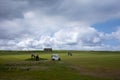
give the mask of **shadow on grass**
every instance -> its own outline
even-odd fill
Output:
[[[25,61],[36,61],[36,59],[34,58],[27,58],[29,59],[25,59]],[[41,60],[49,60],[46,58],[39,58],[39,62]]]

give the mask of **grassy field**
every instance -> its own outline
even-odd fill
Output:
[[[34,51],[35,54],[39,54],[40,60],[41,61],[36,61],[33,59],[31,59],[31,52],[29,51],[0,51],[0,80],[120,80],[120,52],[110,52],[104,51],[100,52],[96,51],[72,51],[73,55],[74,56],[69,56],[67,55],[67,51],[56,51],[52,52],[55,53],[59,54],[62,60],[60,61],[52,61],[51,58],[51,54],[47,54],[41,51]]]

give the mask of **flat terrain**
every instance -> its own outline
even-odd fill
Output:
[[[100,51],[72,51],[73,55],[74,56],[69,56],[67,55],[67,51],[55,51],[52,53],[56,53],[60,55],[61,59],[61,61],[52,61],[51,58],[51,53],[47,54],[41,51],[34,51],[34,53],[39,55],[40,59],[40,61],[36,61],[32,58],[31,57],[31,51],[0,51],[0,80],[120,80],[120,52]]]

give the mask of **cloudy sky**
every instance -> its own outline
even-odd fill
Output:
[[[120,0],[0,0],[0,50],[34,50],[32,49],[38,50],[42,49],[46,47],[51,47],[54,49],[61,50],[65,49],[74,50],[120,50],[120,4],[119,6]]]

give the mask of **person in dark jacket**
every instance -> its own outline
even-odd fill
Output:
[[[38,60],[39,62],[39,56],[37,54],[35,58],[37,62]]]

